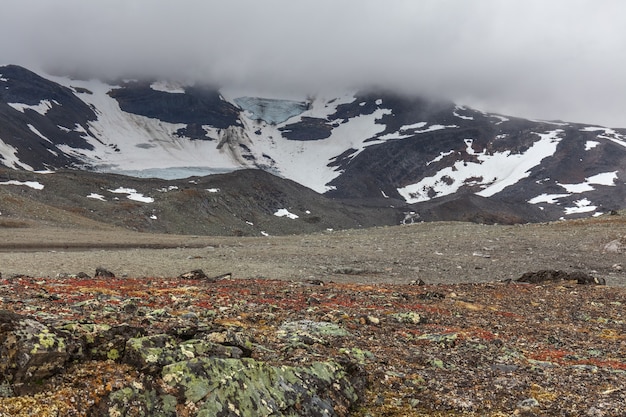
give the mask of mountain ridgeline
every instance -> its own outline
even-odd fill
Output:
[[[113,203],[95,188],[85,194],[90,183],[104,182],[100,191],[115,189],[115,183],[153,182],[138,186],[146,190],[197,188],[201,191],[196,209],[210,217],[201,206],[214,187],[194,187],[219,173],[234,185],[219,187],[221,195],[246,195],[246,203],[235,203],[229,210],[249,227],[254,209],[271,216],[283,209],[300,210],[299,221],[310,229],[397,224],[417,211],[421,220],[458,220],[488,223],[520,223],[605,214],[626,207],[626,130],[557,121],[536,121],[484,112],[445,101],[436,101],[384,91],[346,92],[286,99],[239,94],[202,85],[188,86],[160,80],[129,80],[109,82],[37,74],[18,65],[0,66],[0,164],[6,168],[0,172],[5,177],[37,177],[42,170],[71,177],[83,194],[72,198],[72,186],[53,198],[31,192],[54,206],[82,206],[90,193],[104,197],[90,200],[85,216],[94,218],[99,210],[92,205]],[[229,223],[228,233],[258,234],[266,231]],[[190,227],[160,227],[156,230],[191,232]],[[275,229],[279,233],[297,232],[297,225]],[[280,201],[271,198],[288,190],[294,195]],[[133,227],[152,231],[155,221]],[[22,185],[6,179],[1,187]],[[220,232],[210,227],[205,233]],[[155,217],[150,208],[145,215]],[[248,186],[252,177],[256,186]]]

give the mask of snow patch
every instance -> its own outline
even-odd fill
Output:
[[[588,151],[598,146],[600,143],[596,141],[588,140],[590,141],[586,141],[585,146],[585,151]]]
[[[38,182],[34,181],[21,181],[11,180],[9,181],[1,182],[0,185],[9,185],[26,186],[32,188],[32,189],[41,190],[44,188],[44,185]]]
[[[615,183],[618,178],[618,171],[613,171],[611,172],[602,173],[586,178],[584,182],[576,184],[568,184],[556,183],[560,186],[566,189],[569,193],[582,193],[595,190],[594,185],[615,186]]]
[[[54,143],[53,142],[36,129],[33,125],[29,124],[27,124],[28,128],[34,133],[41,138],[50,143]]]
[[[0,162],[5,166],[9,168],[18,169],[22,169],[33,172],[34,168],[25,163],[21,162],[17,156],[17,149],[10,145],[0,140]]]
[[[595,190],[593,189],[595,188],[588,183],[585,183],[587,182],[576,184],[565,184],[559,183],[557,182],[558,185],[565,189],[568,193],[572,193],[576,194],[578,193],[582,193]]]
[[[567,197],[571,194],[548,194],[544,193],[529,200],[528,199],[528,203],[533,204],[545,203],[549,204],[553,204],[557,203],[556,199],[557,200],[564,197]]]
[[[594,205],[586,198],[584,198],[574,202],[575,207],[565,207],[565,215],[584,213],[595,211],[598,207]]]
[[[177,190],[180,188],[177,186],[166,186],[168,187],[164,187],[156,190],[159,192],[167,192]]]
[[[402,126],[398,132],[392,133],[377,138],[383,140],[399,139],[403,139],[411,137],[417,134],[426,133],[434,131],[441,130],[448,128],[458,128],[458,125],[441,125],[437,124],[428,126],[424,129],[420,129],[428,124],[426,122],[419,122],[414,124]]]
[[[52,107],[52,103],[59,105],[59,103],[54,100],[52,102],[49,100],[42,100],[36,105],[31,105],[20,103],[6,103],[11,107],[23,113],[28,109],[35,111],[40,114],[45,116]]]
[[[219,193],[220,191],[220,189],[218,188],[211,188],[207,189],[208,192],[213,193]]]
[[[147,203],[151,203],[154,202],[154,198],[145,196],[142,194],[137,192],[137,190],[130,188],[119,187],[114,190],[109,189],[108,191],[112,193],[121,194],[127,194],[127,198],[131,200],[136,201]]]
[[[298,219],[299,217],[298,215],[291,213],[286,209],[282,208],[284,209],[280,209],[275,212],[274,215],[278,217],[287,217],[291,219]]]
[[[458,113],[457,111],[464,111],[468,110],[464,107],[460,106],[456,106],[454,112],[453,110],[453,115],[464,120],[474,120],[474,117],[470,116],[466,116]]]
[[[432,160],[426,163],[427,166],[433,163],[434,163],[438,162],[442,160],[447,156],[454,154],[456,152],[453,150],[446,152],[441,152],[439,156],[438,156]]]
[[[85,197],[87,198],[94,199],[102,201],[106,201],[105,197],[102,195],[95,193],[90,193],[90,194]]]

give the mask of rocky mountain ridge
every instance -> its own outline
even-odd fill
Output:
[[[177,178],[252,169],[262,170],[298,183],[336,201],[395,213],[378,224],[398,224],[404,212],[418,212],[422,219],[448,219],[511,223],[597,215],[626,206],[626,130],[555,121],[534,121],[483,112],[451,103],[376,91],[285,99],[245,96],[206,86],[182,86],[173,82],[130,80],[108,82],[39,75],[19,66],[0,66],[0,163],[9,168],[27,171],[73,169],[167,178]],[[252,190],[254,198],[263,197]]]

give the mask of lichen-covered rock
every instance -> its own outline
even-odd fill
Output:
[[[391,315],[397,322],[405,324],[419,324],[423,322],[423,317],[419,314],[415,312],[405,312],[401,313],[395,313]]]
[[[174,363],[200,357],[242,358],[242,350],[233,346],[224,346],[207,340],[195,339],[185,341],[178,343],[172,336],[163,334],[158,335],[129,339],[126,344],[125,354],[123,360],[140,371],[152,374],[160,373],[163,367]]]
[[[243,332],[230,329],[222,331],[211,332],[205,335],[202,339],[218,344],[235,347],[241,350],[242,354],[242,357],[251,357],[254,342],[250,334]]]
[[[64,366],[69,357],[68,340],[34,319],[4,310],[0,310],[0,373],[9,384],[14,392],[19,395],[35,392],[42,381],[60,371]]]
[[[278,337],[286,340],[291,347],[303,347],[306,345],[321,344],[326,346],[331,338],[350,336],[349,332],[337,324],[329,322],[319,322],[308,320],[298,320],[300,321],[287,322],[282,325],[277,333]]]
[[[197,409],[196,416],[227,416],[236,415],[241,417],[280,416],[338,416],[347,415],[349,411],[359,400],[363,383],[354,383],[353,379],[364,378],[356,372],[350,373],[342,366],[333,362],[317,362],[307,367],[273,366],[248,358],[240,359],[198,358],[172,364],[163,368],[162,376],[164,383],[176,392],[178,402]]]
[[[106,417],[140,416],[149,417],[176,417],[177,400],[174,396],[166,394],[159,394],[158,390],[154,388],[151,380],[147,380],[142,383],[138,382],[112,392],[105,401],[104,401],[93,411],[92,415]]]
[[[59,330],[77,340],[81,349],[75,355],[74,359],[111,360],[118,361],[124,354],[127,340],[145,335],[145,329],[127,324],[122,324],[114,326],[110,326],[105,324],[85,323],[68,323],[60,328]]]

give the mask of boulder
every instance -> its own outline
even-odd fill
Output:
[[[521,277],[516,280],[516,282],[529,283],[536,284],[550,282],[571,281],[575,281],[579,284],[586,285],[606,285],[604,278],[595,277],[580,271],[569,272],[558,270],[540,270],[540,271],[524,273]]]
[[[44,380],[57,373],[63,369],[70,356],[71,347],[69,341],[52,329],[29,317],[20,315],[6,310],[0,310],[0,373],[9,384],[16,395],[28,394],[36,392]]]
[[[230,273],[226,273],[211,277],[207,276],[205,272],[201,269],[197,269],[182,274],[178,276],[179,279],[202,280],[210,282],[215,282],[222,279],[231,278],[232,274]]]
[[[86,323],[68,323],[59,328],[59,331],[68,336],[72,339],[76,340],[81,349],[79,353],[75,355],[75,359],[104,360],[111,360],[118,361],[124,355],[127,342],[127,340],[145,335],[145,329],[136,326],[132,326],[124,323],[119,325],[111,326],[106,324]]]
[[[138,338],[132,338],[127,341],[123,361],[143,372],[154,374],[160,373],[163,367],[178,362],[187,360],[198,357],[241,358],[243,353],[241,349],[233,346],[226,346],[206,340],[194,339],[189,340],[178,343],[174,337],[166,334],[161,334],[157,335],[149,336]]]
[[[115,274],[112,272],[102,267],[97,267],[95,273],[94,278],[115,278]]]
[[[286,322],[281,325],[276,335],[287,342],[288,346],[292,348],[300,348],[315,344],[328,345],[331,339],[339,337],[347,337],[351,335],[349,332],[337,324],[329,322],[319,322],[305,319],[305,320]]]
[[[360,380],[364,378],[363,374],[358,372],[358,366],[350,369],[331,361],[314,363],[309,366],[296,367],[288,366],[274,366],[248,358],[241,359],[199,358],[181,362],[164,367],[162,374],[163,382],[169,386],[168,392],[174,392],[180,403],[187,404],[192,403],[197,409],[197,415],[235,415],[243,417],[274,416],[337,416],[348,415],[351,408],[358,402],[361,395],[360,388],[364,387]]]

